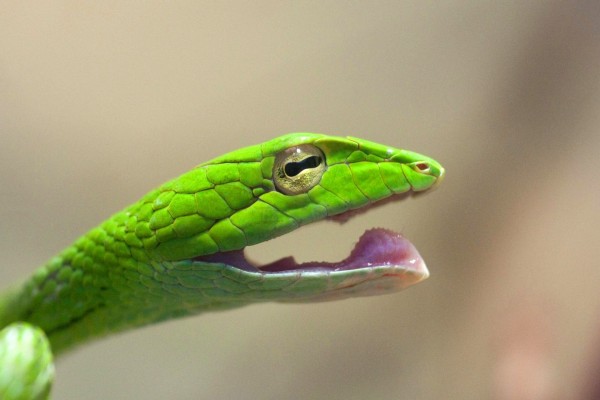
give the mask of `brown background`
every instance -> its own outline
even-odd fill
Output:
[[[422,284],[400,294],[315,305],[262,305],[175,321],[110,338],[79,349],[59,361],[55,399],[208,399],[562,399],[585,398],[599,368],[600,292],[599,208],[600,200],[600,13],[596,1],[550,2],[440,1],[390,2],[147,2],[143,3],[62,1],[2,4],[0,18],[0,281],[4,285],[23,277],[85,231],[157,185],[214,156],[288,132],[313,131],[356,136],[429,154],[446,165],[448,175],[440,190],[422,198],[380,208],[340,226],[330,223],[316,224],[250,251],[264,262],[292,253],[301,260],[342,258],[365,228],[383,226],[403,231],[418,245],[433,275]]]

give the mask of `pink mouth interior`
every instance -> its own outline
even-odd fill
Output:
[[[344,260],[337,262],[320,262],[314,261],[302,263],[297,263],[292,255],[262,266],[256,266],[245,258],[244,249],[198,257],[194,260],[217,263],[225,263],[246,271],[272,273],[294,271],[344,271],[368,267],[387,266],[400,266],[408,269],[417,268],[422,262],[421,256],[413,245],[408,240],[398,233],[382,228],[375,228],[367,231],[362,235],[349,256]]]

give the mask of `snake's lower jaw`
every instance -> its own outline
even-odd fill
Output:
[[[326,291],[314,293],[309,296],[291,296],[279,299],[279,301],[290,302],[300,302],[340,300],[346,298],[372,296],[394,293],[407,288],[422,281],[428,277],[429,273],[425,264],[422,260],[409,266],[403,265],[390,265],[383,267],[371,267],[362,274],[351,273],[351,271],[339,271],[331,273],[331,280],[338,282]]]
[[[314,261],[302,263],[297,263],[292,256],[280,259],[265,265],[257,265],[246,258],[243,250],[239,250],[198,257],[193,260],[203,263],[222,264],[225,274],[237,282],[249,282],[247,287],[238,290],[247,292],[247,297],[262,300],[290,301],[294,302],[334,300],[349,297],[376,295],[395,292],[406,288],[427,278],[429,273],[425,263],[413,244],[401,234],[382,228],[375,228],[367,231],[361,236],[350,255],[343,260],[335,263]]]
[[[361,237],[349,256],[345,259],[337,263],[326,263],[312,262],[296,264],[292,258],[284,259],[269,265],[260,267],[261,273],[274,274],[295,274],[298,282],[308,280],[310,287],[310,280],[325,275],[327,284],[320,290],[312,291],[294,291],[295,285],[286,290],[290,297],[279,299],[283,301],[314,301],[335,300],[349,297],[377,295],[396,292],[420,282],[429,277],[429,272],[424,261],[415,247],[411,242],[400,234],[386,229],[378,228],[366,231]],[[303,288],[307,287],[301,284]]]
[[[429,277],[429,272],[423,259],[413,244],[407,239],[398,233],[384,229],[378,228],[365,232],[346,261],[352,260],[349,264],[353,268],[337,270],[332,272],[333,278],[340,283],[323,296],[333,299],[349,297],[377,295],[396,292],[402,290],[420,282]]]
[[[378,295],[386,293],[391,293],[405,289],[426,279],[429,277],[429,272],[424,262],[420,260],[415,263],[410,265],[399,265],[387,266],[387,271],[380,276],[338,289],[344,291],[351,288],[354,296],[358,295],[363,296]]]

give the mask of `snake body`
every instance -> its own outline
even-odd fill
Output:
[[[356,138],[346,138],[309,133],[286,135],[215,158],[164,184],[90,231],[35,272],[31,278],[0,296],[0,359],[0,399],[42,399],[48,396],[54,371],[51,358],[80,343],[115,332],[205,311],[222,310],[262,301],[316,301],[389,292],[406,287],[428,277],[427,269],[416,249],[401,235],[382,229],[373,229],[364,234],[349,257],[338,263],[296,263],[291,256],[263,266],[255,265],[244,256],[244,248],[290,232],[306,224],[326,218],[345,219],[357,210],[398,194],[424,191],[437,185],[445,173],[440,164],[426,156]]]

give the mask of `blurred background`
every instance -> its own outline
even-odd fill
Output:
[[[318,223],[249,251],[264,262],[293,253],[299,260],[344,258],[364,229],[378,225],[402,231],[419,247],[433,275],[426,281],[399,294],[310,305],[265,304],[174,321],[97,341],[59,359],[55,399],[522,399],[596,399],[600,397],[600,245],[600,73],[600,3],[592,1],[466,1],[358,2],[354,1],[164,2],[6,2],[2,4],[0,17],[0,283],[4,286],[20,279],[93,226],[163,182],[214,156],[288,132],[309,131],[355,136],[428,154],[443,163],[448,173],[443,185],[430,195],[378,208],[345,224]]]

